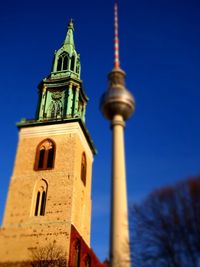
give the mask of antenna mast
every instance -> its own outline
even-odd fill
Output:
[[[119,53],[119,46],[118,29],[118,4],[116,0],[115,0],[114,7],[114,67],[115,69],[119,69],[120,68]]]

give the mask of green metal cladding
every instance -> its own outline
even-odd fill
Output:
[[[36,114],[36,120],[42,121],[43,120],[57,120],[61,119],[74,118],[79,118],[85,123],[85,117],[86,107],[88,99],[83,89],[82,82],[80,78],[81,65],[80,64],[80,54],[77,53],[75,48],[73,35],[74,29],[73,22],[74,21],[70,20],[66,37],[62,46],[54,53],[54,57],[52,66],[52,70],[49,76],[43,79],[39,86],[39,97],[38,106]]]

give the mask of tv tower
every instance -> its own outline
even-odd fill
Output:
[[[135,107],[135,103],[134,98],[125,86],[125,72],[120,68],[119,53],[118,26],[118,5],[116,0],[114,6],[114,67],[108,75],[108,83],[109,83],[107,91],[102,96],[100,106],[101,111],[106,118],[111,121],[112,139],[112,162],[111,207],[110,232],[110,267],[131,267],[129,237],[128,214],[127,203],[126,180],[124,145],[124,132],[125,122],[131,115],[134,111]]]

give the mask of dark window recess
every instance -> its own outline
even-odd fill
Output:
[[[72,56],[71,61],[71,70],[74,71],[75,61],[75,56]]]
[[[86,185],[86,179],[87,165],[85,152],[82,153],[81,169],[81,179],[84,185]]]
[[[45,212],[46,197],[46,194],[43,190],[42,195],[41,206],[40,211],[40,215],[43,216],[44,216]]]
[[[59,57],[57,67],[57,71],[61,71],[62,67],[62,57]]]
[[[51,168],[53,168],[53,164],[54,154],[54,148],[53,147],[48,150],[47,167],[48,169]]]
[[[67,54],[64,58],[63,66],[63,70],[67,70],[68,68],[68,57]]]
[[[38,169],[43,169],[44,163],[45,149],[46,148],[42,148],[39,153],[39,160],[38,165]]]
[[[76,95],[76,86],[72,86],[73,100],[72,107],[71,111],[72,109],[72,115],[76,114],[75,113],[75,109]]]
[[[39,215],[38,214],[38,212],[40,197],[40,192],[38,192],[37,195],[36,201],[35,212],[35,216]]]
[[[36,187],[34,191],[34,197],[35,205],[34,216],[43,216],[45,215],[45,211],[47,195],[48,184],[47,183],[44,179],[42,179],[36,183]]]
[[[76,65],[76,73],[79,73],[79,65]],[[79,64],[78,62],[77,64]]]
[[[36,153],[35,164],[34,166],[35,170],[42,170],[51,169],[54,167],[55,153],[55,144],[49,139],[47,139],[38,145]]]

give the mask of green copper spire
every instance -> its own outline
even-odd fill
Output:
[[[69,22],[66,37],[62,46],[54,53],[54,57],[53,61],[52,70],[50,74],[47,78],[43,79],[39,86],[39,95],[38,108],[36,114],[36,120],[40,121],[63,120],[67,119],[80,118],[84,123],[85,121],[86,106],[88,99],[83,89],[82,82],[80,78],[80,54],[77,53],[75,48],[73,35],[74,31],[74,27],[72,19]]]
[[[71,18],[70,21],[68,25],[68,30],[64,43],[64,45],[71,45],[74,49],[74,41],[73,34],[74,28],[73,21]]]
[[[71,19],[68,25],[68,30],[66,36],[66,37],[62,46],[58,51],[55,51],[54,59],[52,69],[51,76],[52,78],[63,77],[68,77],[68,76],[81,79],[80,78],[80,54],[77,53],[75,48],[73,35],[74,29],[74,27],[72,19]]]

